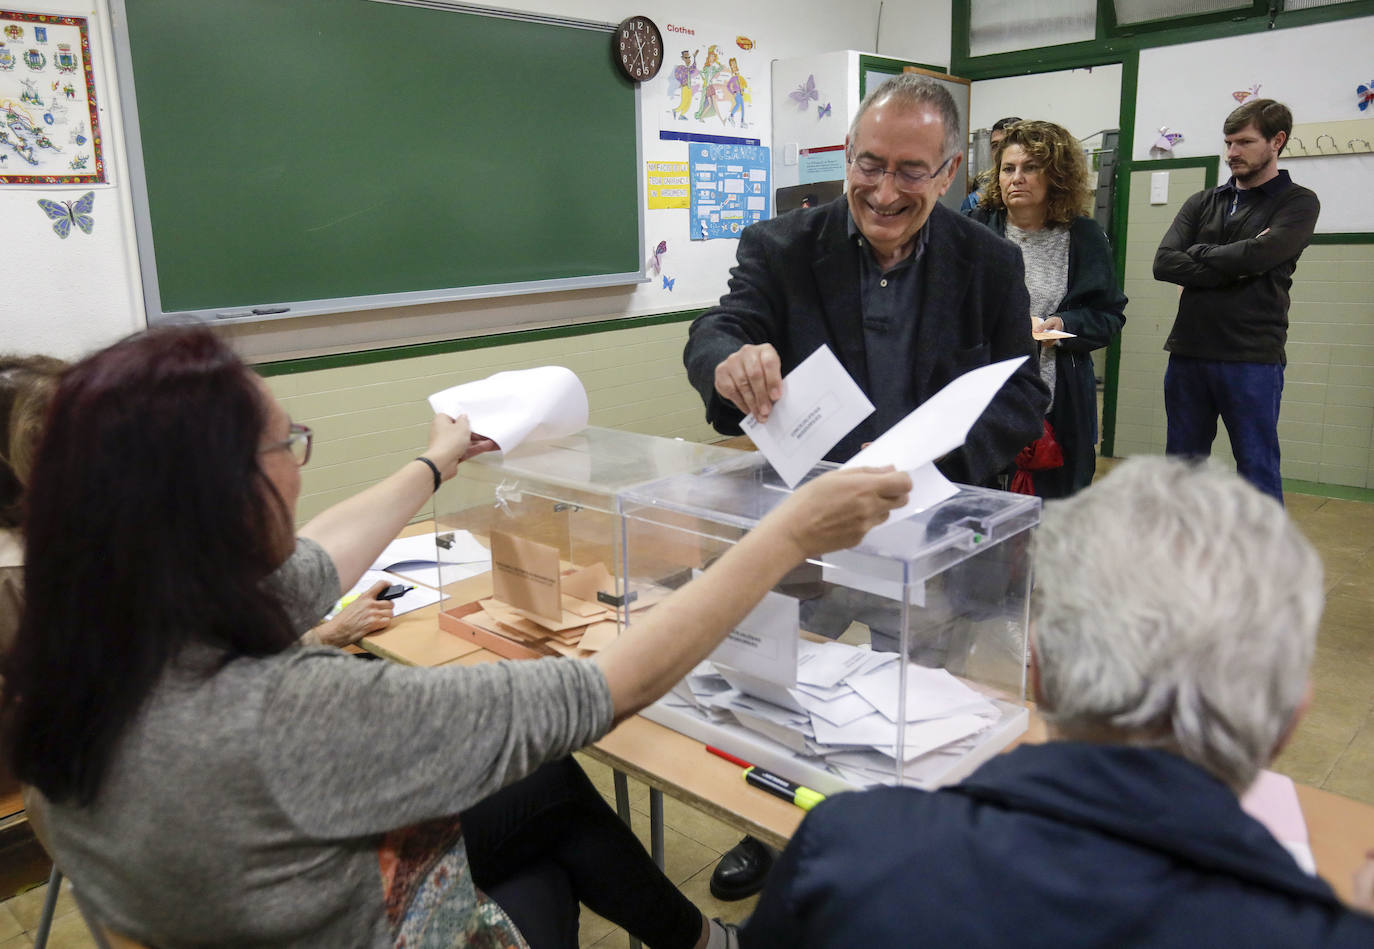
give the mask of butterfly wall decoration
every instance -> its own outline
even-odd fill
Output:
[[[797,104],[799,111],[805,111],[811,101],[819,101],[819,93],[816,87],[813,74],[809,74],[805,83],[798,85],[797,89],[789,93],[789,98]]]
[[[1182,133],[1176,132],[1170,132],[1168,126],[1164,126],[1159,129],[1159,134],[1151,146],[1152,149],[1157,149],[1166,152],[1171,152],[1176,144],[1183,139]]]
[[[667,244],[666,240],[661,240],[648,260],[648,266],[652,273],[656,275],[660,274],[661,270],[661,256],[667,252]]]
[[[1374,78],[1367,85],[1363,84],[1357,86],[1356,94],[1357,96],[1357,104],[1360,111],[1364,111],[1374,104]]]
[[[1260,83],[1256,83],[1247,90],[1239,90],[1232,93],[1233,97],[1238,104],[1243,104],[1253,98],[1258,98],[1261,85]]]
[[[818,121],[822,120],[832,114],[832,103],[827,103],[822,106],[818,106]]]
[[[53,230],[61,238],[65,239],[70,233],[73,224],[88,235],[92,233],[94,222],[91,214],[93,207],[94,191],[85,194],[75,201],[55,201],[48,199],[38,199],[38,205],[53,222]]]
[[[666,274],[663,278],[663,288],[671,292],[674,288],[676,278],[669,278]]]

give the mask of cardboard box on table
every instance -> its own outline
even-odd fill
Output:
[[[466,531],[492,551],[492,580],[497,602],[489,605],[516,625],[494,624],[480,602],[444,601],[440,627],[508,658],[533,658],[552,654],[579,655],[575,634],[560,637],[557,627],[577,624],[573,614],[555,615],[561,606],[592,614],[598,605],[607,612],[596,621],[623,624],[621,526],[615,498],[625,487],[683,472],[704,470],[749,456],[733,449],[589,426],[575,435],[521,445],[511,452],[482,455],[465,462],[435,498],[435,526],[441,545],[449,534]],[[469,576],[471,567],[440,564],[441,585]],[[508,617],[502,610],[508,606],[524,607],[524,617]],[[572,592],[581,597],[569,602],[561,594]],[[541,638],[540,626],[551,634]]]
[[[1040,520],[1039,498],[963,486],[957,495],[915,516],[874,529],[859,546],[811,561],[791,572],[697,672],[642,715],[825,794],[883,783],[933,787],[959,780],[1024,732],[1031,530]],[[791,492],[759,455],[747,455],[734,465],[675,475],[621,492],[628,595],[680,586],[730,547]],[[834,467],[823,462],[807,478]],[[638,615],[628,614],[628,635]]]

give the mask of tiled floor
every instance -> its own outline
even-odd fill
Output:
[[[1275,767],[1299,781],[1374,804],[1374,504],[1292,494],[1287,498],[1288,510],[1320,552],[1326,568],[1325,586],[1327,602],[1313,668],[1314,700],[1311,711]],[[665,799],[667,874],[707,915],[740,922],[751,912],[755,900],[719,904],[709,894],[708,881],[718,857],[738,840],[737,832],[670,799]],[[46,887],[40,887],[0,904],[0,949],[30,946]],[[94,945],[70,897],[64,893],[58,903],[58,916],[48,943],[53,949],[83,949]],[[581,946],[614,949],[628,945],[625,932],[584,910],[581,929]],[[645,786],[630,782],[635,830],[647,847],[648,795]],[[605,767],[582,756],[583,765],[609,800],[613,798],[610,772]]]

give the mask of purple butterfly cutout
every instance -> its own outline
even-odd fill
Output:
[[[814,83],[814,74],[810,74],[804,84],[800,84],[795,91],[789,93],[789,97],[797,104],[799,111],[804,111],[812,100],[819,101],[819,94]]]

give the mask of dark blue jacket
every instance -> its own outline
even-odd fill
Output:
[[[839,947],[1055,947],[1365,947],[1374,946],[1374,919],[1347,909],[1322,880],[1307,876],[1262,825],[1247,815],[1227,786],[1180,757],[1164,751],[1069,742],[1021,747],[988,762],[960,785],[934,792],[892,787],[833,796],[809,814],[774,869],[755,913],[740,935],[743,949]]]

